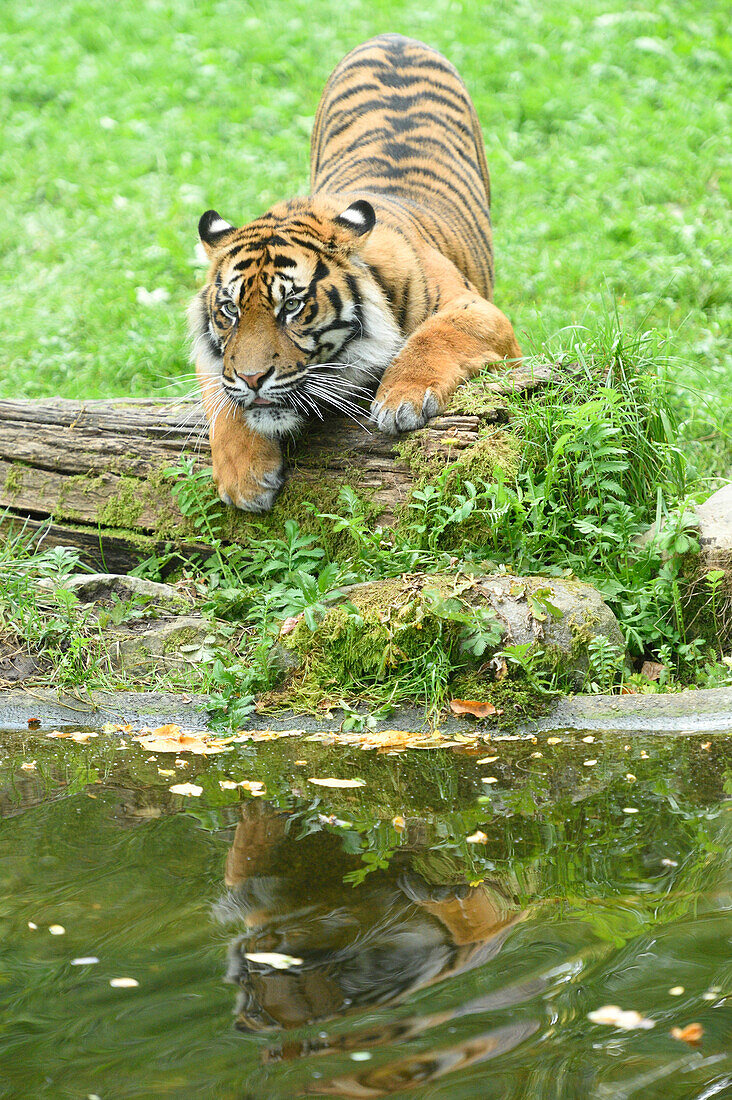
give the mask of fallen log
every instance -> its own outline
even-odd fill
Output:
[[[183,516],[173,492],[175,477],[169,471],[188,455],[196,472],[210,465],[210,450],[199,407],[192,405],[167,406],[144,399],[76,401],[55,399],[38,401],[0,400],[0,532],[36,531],[46,546],[61,545],[77,547],[88,565],[120,573],[163,546],[186,553],[197,546],[197,531],[191,516]],[[366,418],[356,423],[341,417],[313,423],[288,453],[289,479],[270,515],[257,518],[222,505],[216,510],[219,529],[226,541],[244,543],[263,526],[274,531],[311,502],[328,512],[345,484],[366,498],[382,525],[392,524],[417,483],[449,463],[473,463],[488,450],[493,461],[515,451],[505,394],[535,389],[550,380],[550,368],[523,367],[480,377],[458,392],[449,409],[418,431],[393,439],[373,430]],[[214,486],[206,487],[211,501]]]

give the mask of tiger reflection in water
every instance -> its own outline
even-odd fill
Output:
[[[523,914],[496,884],[467,885],[448,864],[440,868],[440,853],[429,853],[423,827],[407,825],[403,843],[387,870],[372,871],[355,890],[342,877],[362,864],[360,857],[346,854],[339,835],[323,830],[296,840],[300,826],[287,833],[289,815],[259,801],[245,805],[226,863],[227,895],[216,905],[216,916],[224,925],[245,929],[230,945],[227,980],[238,986],[236,1025],[242,1031],[279,1032],[376,1006],[391,1006],[417,990],[479,966],[493,957]],[[320,1080],[317,1092],[348,1096],[381,1096],[508,1050],[536,1029],[532,1021],[523,1021],[462,1042],[434,1054],[402,1057],[388,1066],[329,1083]],[[498,991],[457,1009],[415,1019],[403,1019],[323,1040],[289,1042],[281,1039],[266,1055],[270,1061],[338,1050],[342,1052],[402,1041],[458,1017],[505,1005]],[[245,956],[260,953],[289,955],[304,961],[285,970],[252,961]],[[436,886],[438,878],[454,879]]]

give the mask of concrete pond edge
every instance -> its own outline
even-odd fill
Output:
[[[548,715],[519,726],[515,732],[527,735],[555,731],[623,732],[627,734],[684,734],[721,733],[732,731],[732,687],[653,695],[580,695],[562,697]],[[28,720],[39,719],[43,730],[63,725],[97,729],[109,723],[156,726],[171,723],[187,728],[206,729],[208,697],[200,694],[185,695],[161,692],[91,692],[84,696],[64,694],[50,688],[0,690],[0,731],[28,731]],[[289,712],[276,715],[252,715],[243,726],[250,729],[301,729],[306,732],[338,732],[339,721]],[[424,714],[419,708],[401,708],[377,725],[377,729],[409,729],[418,732],[426,727]],[[477,727],[486,735],[496,728],[490,720],[481,722],[449,716],[439,726],[447,734]]]

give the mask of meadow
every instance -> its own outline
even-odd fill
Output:
[[[279,199],[308,190],[308,137],[320,92],[329,72],[346,51],[373,34],[394,29],[442,49],[463,74],[481,118],[492,177],[497,279],[496,302],[511,318],[527,351],[571,345],[571,325],[590,337],[616,312],[625,330],[660,330],[666,369],[683,390],[684,435],[714,437],[714,469],[729,466],[732,392],[729,220],[731,53],[727,5],[720,0],[667,3],[651,0],[642,9],[621,0],[516,0],[490,9],[465,1],[359,0],[336,10],[332,0],[155,0],[149,2],[5,0],[0,35],[0,108],[2,120],[0,268],[0,395],[88,397],[184,393],[187,364],[184,311],[203,271],[195,251],[197,218],[211,205],[240,225]]]

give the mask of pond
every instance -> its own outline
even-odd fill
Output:
[[[0,735],[0,894],[3,1023],[0,1032],[0,1097],[22,1098],[207,1097],[236,1100],[403,1097],[506,1100],[699,1100],[732,1095],[732,813],[732,740],[722,734],[677,737],[559,734],[386,754],[292,738],[243,744],[209,757],[153,754],[119,732],[60,740],[39,732]],[[362,787],[331,787],[311,779],[363,779]],[[196,794],[173,793],[178,784],[191,784]]]

